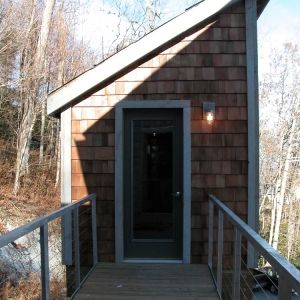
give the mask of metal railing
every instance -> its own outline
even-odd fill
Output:
[[[51,259],[49,244],[50,239],[48,234],[49,230],[48,224],[52,221],[61,219],[61,224],[59,228],[64,228],[63,234],[61,238],[64,243],[69,243],[68,247],[71,251],[68,253],[59,250],[61,256],[60,261],[65,261],[64,256],[68,257],[68,261],[72,268],[71,274],[76,278],[72,284],[71,292],[69,296],[71,300],[75,295],[98,262],[97,253],[97,240],[96,217],[96,194],[92,194],[84,198],[54,211],[44,216],[38,218],[3,235],[0,238],[0,251],[11,245],[18,245],[15,241],[39,229],[39,237],[36,239],[39,240],[40,269],[41,283],[41,299],[50,299],[50,286],[51,274],[49,268],[49,257]],[[81,268],[81,263],[83,259],[80,254],[91,250],[92,259],[86,274],[82,275]],[[91,240],[91,245],[86,246],[81,240],[87,234]],[[66,233],[65,226],[73,228],[71,232]],[[92,233],[88,234],[86,231],[87,226]],[[66,242],[65,234],[70,238]],[[80,214],[81,209],[84,213]],[[80,231],[83,232],[80,237]],[[89,216],[86,217],[88,211]],[[84,223],[89,223],[88,226]],[[84,230],[81,229],[84,225]],[[61,243],[60,237],[59,242]]]
[[[272,266],[277,272],[279,276],[278,293],[278,299],[292,299],[292,290],[296,291],[300,296],[300,271],[290,263],[272,247],[258,234],[253,230],[220,201],[214,195],[208,195],[209,201],[209,226],[208,249],[208,265],[213,276],[220,299],[222,299],[222,282],[223,262],[224,258],[223,250],[224,218],[229,221],[230,225],[226,227],[233,231],[233,234],[231,252],[233,248],[232,267],[230,272],[232,277],[232,289],[230,298],[235,300],[240,299],[240,290],[242,274],[242,266],[241,268],[242,257],[246,253],[242,253],[243,247],[243,243],[250,243],[257,253],[263,256]],[[217,226],[214,226],[214,208],[217,208]],[[216,260],[216,269],[213,269],[213,260]],[[214,230],[216,238],[214,242]],[[216,253],[215,257],[212,256]]]

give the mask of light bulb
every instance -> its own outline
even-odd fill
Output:
[[[207,120],[208,122],[212,122],[213,120],[213,114],[210,112],[208,112],[207,115]]]

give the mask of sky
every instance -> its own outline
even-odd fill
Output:
[[[280,48],[284,43],[289,42],[300,45],[300,0],[270,0],[270,1],[258,21],[258,46],[259,68],[260,74],[267,70],[268,64],[268,58],[272,48]]]
[[[79,23],[82,28],[78,28],[81,32],[81,34],[85,39],[89,41],[90,45],[95,48],[100,46],[104,51],[105,53],[110,51],[112,46],[112,41],[116,45],[123,37],[130,24],[126,19],[126,16],[119,17],[117,8],[115,3],[121,2],[121,11],[126,14],[126,4],[135,1],[146,2],[150,0],[82,0],[87,4],[83,5],[82,18]],[[163,13],[156,19],[158,20],[157,25],[161,25],[176,16],[183,12],[194,3],[200,0],[159,0],[163,4],[159,4],[163,7]],[[138,6],[134,7],[132,4],[131,9],[128,13],[132,14],[134,10],[136,11],[135,16],[138,16]],[[122,22],[120,25],[120,18]]]
[[[280,48],[286,42],[291,42],[300,45],[300,0],[270,0],[269,3],[258,21],[258,44],[259,70],[260,74],[266,71],[268,64],[268,60],[269,54],[272,48]],[[116,10],[107,4],[116,0],[104,1],[106,0],[89,0],[92,5],[86,17],[82,31],[86,39],[90,40],[92,47],[100,47],[107,53],[111,44],[118,34],[118,30],[121,30],[120,38],[124,33],[123,29],[127,26],[118,26],[119,17]],[[170,4],[165,8],[166,13],[161,20],[164,23],[169,19],[183,12],[188,7],[193,4],[197,0],[170,0],[162,3]],[[122,23],[128,25],[127,20]]]
[[[285,41],[293,41],[296,37],[297,34],[299,41],[300,17],[300,0],[270,0],[270,1],[263,13],[258,21],[258,29],[262,31],[266,31],[266,33],[270,33],[270,38],[272,38],[272,42],[276,43],[276,39],[278,42]]]

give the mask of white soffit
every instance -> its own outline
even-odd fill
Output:
[[[141,39],[106,60],[97,66],[71,81],[52,93],[48,96],[47,105],[47,113],[53,115],[70,102],[100,85],[108,79],[117,74],[126,68],[132,65],[143,57],[149,54],[165,44],[171,41],[202,22],[215,15],[225,8],[241,1],[242,0],[206,0],[158,28]]]

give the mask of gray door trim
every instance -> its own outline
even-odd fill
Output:
[[[253,0],[247,0],[245,3],[246,37],[246,48],[247,70],[247,92],[248,114],[248,224],[255,232],[259,232],[259,102],[258,71],[257,36],[257,2]],[[247,255],[247,266],[251,268],[258,267],[256,262],[258,258],[257,253],[253,246],[248,242]]]
[[[72,189],[72,180],[71,176],[72,172],[71,161],[70,155],[72,147],[71,143],[72,139],[72,108],[70,105],[61,112],[61,206],[69,205],[72,201],[71,193]],[[72,255],[69,254],[72,253],[72,221],[71,214],[67,213],[62,216],[62,245],[63,243],[62,252],[62,261],[64,265],[72,265]]]
[[[147,108],[151,109],[164,108],[168,109],[177,108],[181,108],[183,113],[183,172],[184,176],[183,181],[183,263],[190,263],[191,237],[191,140],[190,127],[191,119],[190,100],[156,100],[148,101],[123,101],[117,104],[115,108],[115,260],[118,264],[124,261],[124,245],[123,240],[124,236],[123,227],[123,159],[124,134],[123,127],[124,109],[135,108],[133,109]]]

